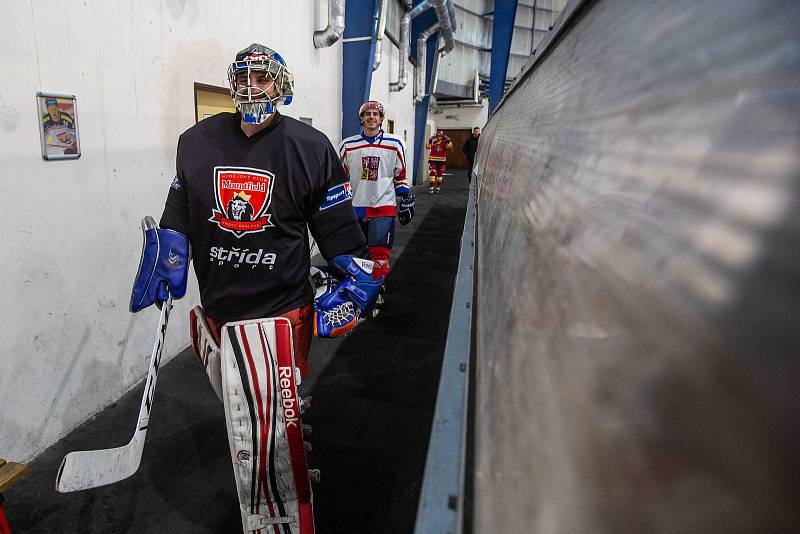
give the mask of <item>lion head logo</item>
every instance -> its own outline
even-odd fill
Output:
[[[216,206],[208,220],[218,225],[221,229],[232,233],[237,237],[241,237],[249,233],[260,232],[275,226],[271,221],[271,215],[268,211],[274,182],[274,173],[264,170],[242,167],[214,167],[214,186]]]
[[[249,201],[251,196],[242,191],[237,193],[228,201],[226,213],[229,219],[237,221],[251,221],[252,219],[254,210],[252,205]]]

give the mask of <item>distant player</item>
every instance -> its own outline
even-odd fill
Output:
[[[429,194],[440,193],[440,191],[446,169],[446,161],[447,151],[453,148],[453,144],[449,137],[445,135],[442,130],[438,130],[435,135],[428,140],[425,147],[429,150],[429,179],[430,181]]]
[[[385,114],[383,105],[379,101],[369,100],[359,108],[359,117],[363,128],[361,133],[344,139],[339,146],[339,153],[342,165],[349,176],[353,198],[352,203],[375,264],[372,277],[388,277],[390,252],[393,244],[395,215],[399,217],[401,225],[407,224],[413,219],[415,201],[406,178],[405,144],[402,138],[385,132],[381,127]]]
[[[191,311],[192,341],[218,396],[223,400],[244,532],[272,532],[274,524],[283,533],[303,534],[314,532],[311,498],[300,421],[301,401],[296,392],[297,378],[305,375],[312,331],[323,338],[349,333],[376,301],[383,279],[373,280],[373,265],[352,209],[350,187],[336,152],[324,134],[299,121],[281,115],[276,107],[292,102],[293,77],[281,55],[266,46],[254,44],[239,52],[227,73],[237,113],[220,113],[195,124],[179,137],[175,174],[159,226],[150,237],[159,245],[144,253],[131,307],[135,311],[166,297],[166,290],[181,289],[178,275],[168,275],[171,265],[187,265],[189,245],[203,305]],[[308,281],[310,263],[308,229],[338,281],[314,301],[314,291]]]

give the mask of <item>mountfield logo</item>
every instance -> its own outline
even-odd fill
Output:
[[[274,183],[274,174],[264,170],[241,167],[214,167],[214,189],[217,208],[212,210],[212,215],[209,221],[218,225],[221,229],[232,233],[237,237],[241,237],[246,234],[264,231],[265,228],[274,227],[270,220],[271,215],[267,212],[271,199],[272,188]]]

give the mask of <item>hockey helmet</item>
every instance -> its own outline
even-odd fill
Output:
[[[361,105],[358,112],[358,116],[361,117],[364,112],[371,109],[377,110],[383,119],[385,115],[384,107],[381,103],[375,100],[368,100]]]
[[[260,124],[267,120],[275,110],[277,105],[290,105],[293,96],[294,78],[280,54],[270,48],[260,44],[254,43],[237,53],[234,62],[228,67],[228,77],[232,98],[244,121],[251,124]],[[274,83],[271,91],[252,85],[251,72],[265,72],[271,78]],[[239,83],[240,74],[245,74],[246,78],[240,80],[244,83]]]

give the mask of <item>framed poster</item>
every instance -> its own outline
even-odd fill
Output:
[[[80,158],[80,148],[76,102],[76,96],[72,95],[37,92],[36,97],[37,101],[38,117],[41,141],[41,149],[42,157],[47,160]]]

